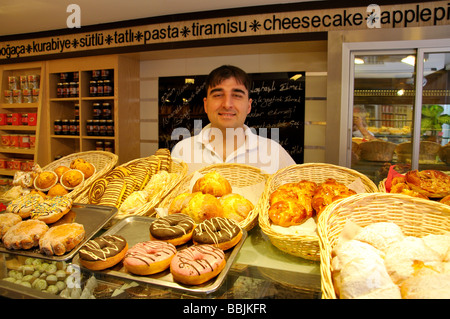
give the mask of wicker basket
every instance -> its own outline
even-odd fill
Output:
[[[419,148],[419,163],[423,164],[430,163],[436,163],[437,156],[441,148],[440,144],[435,142],[427,141],[421,141]],[[401,163],[411,163],[412,146],[411,142],[405,142],[397,145],[395,152],[397,155],[397,161]]]
[[[450,165],[450,143],[441,147],[438,153],[439,158],[448,165]]]
[[[441,234],[450,231],[450,206],[437,202],[409,196],[401,194],[379,193],[374,193],[370,194],[359,194],[336,202],[327,207],[322,213],[319,218],[318,227],[320,242],[320,263],[322,298],[329,299],[335,299],[336,295],[332,280],[332,270],[331,268],[332,250],[337,243],[340,234],[346,222],[350,220],[358,225],[362,227],[378,222],[393,222],[398,225],[406,236],[411,236],[422,237],[429,234]]]
[[[76,202],[85,191],[89,189],[90,185],[97,179],[104,175],[112,169],[116,164],[118,160],[118,156],[110,152],[102,151],[87,151],[85,152],[74,153],[52,162],[43,168],[44,171],[52,171],[60,166],[65,166],[69,167],[71,162],[76,159],[80,158],[94,165],[96,170],[94,174],[89,178],[79,185],[65,196],[72,198]]]
[[[379,140],[374,140],[370,141],[364,142],[359,145],[361,155],[361,159],[369,161],[391,161],[397,144],[390,142],[383,141]]]
[[[122,219],[131,215],[136,216],[151,216],[154,212],[154,208],[160,203],[162,199],[166,196],[179,184],[182,179],[186,176],[188,168],[187,164],[183,161],[176,158],[172,158],[171,165],[170,173],[175,173],[179,175],[170,181],[159,193],[155,195],[145,204],[139,208],[131,214],[121,214],[120,210],[119,213],[113,218],[117,220]],[[136,159],[122,165],[126,166],[135,162],[140,159]]]
[[[197,171],[198,173],[205,174],[211,171],[215,171],[219,173],[228,180],[232,187],[245,187],[255,185],[261,183],[266,183],[269,176],[258,168],[244,164],[225,163],[221,164],[212,164]],[[168,208],[175,197],[182,193],[191,192],[190,183],[195,173],[194,172],[184,178],[173,190],[170,194],[166,196],[159,206],[161,208]],[[258,218],[256,207],[248,215],[246,219],[240,222],[240,226],[247,231],[251,230],[258,222]]]
[[[268,215],[270,194],[283,184],[293,182],[298,182],[302,180],[307,180],[315,182],[319,184],[325,182],[327,178],[332,178],[341,183],[347,185],[353,182],[359,178],[363,184],[366,192],[374,193],[378,191],[377,186],[366,176],[354,170],[343,167],[330,164],[316,163],[309,163],[307,164],[298,164],[290,166],[280,170],[271,176],[266,184],[266,188],[258,204],[259,224],[263,232],[267,235],[274,246],[289,254],[311,260],[319,260],[319,239],[317,235],[303,235],[305,236],[281,234],[273,230],[270,224],[270,220]]]

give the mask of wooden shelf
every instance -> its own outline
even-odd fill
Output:
[[[7,131],[32,131],[30,132],[36,131],[36,126],[30,126],[22,125],[24,126],[16,125],[0,125],[0,130]]]
[[[35,149],[17,148],[0,148],[0,153],[4,153],[19,154],[27,154],[34,155],[35,151]]]

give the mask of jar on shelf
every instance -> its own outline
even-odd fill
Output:
[[[71,119],[70,121],[69,119],[69,135],[77,135],[77,128],[76,121],[75,119]]]
[[[102,103],[102,113],[101,118],[107,120],[113,119],[112,118],[112,110],[111,103],[109,102],[106,102]]]
[[[92,116],[94,120],[99,120],[102,114],[102,110],[101,106],[99,102],[94,102],[92,105]]]
[[[100,79],[101,75],[101,70],[92,70],[91,77],[92,80],[96,80]]]
[[[69,87],[70,97],[78,97],[78,82],[70,82]]]
[[[108,135],[107,134],[107,125],[106,120],[102,119],[103,120],[99,120],[99,135],[104,136]]]
[[[63,119],[62,122],[62,135],[69,135],[70,130],[69,121],[68,119]]]
[[[96,136],[100,135],[100,125],[99,120],[93,120],[93,135]]]
[[[103,96],[113,96],[114,94],[113,85],[112,81],[108,79],[103,81]]]
[[[97,80],[97,96],[103,96],[104,88],[103,80]]]
[[[64,82],[63,85],[63,96],[61,97],[66,98],[70,97],[70,86],[69,82]]]
[[[79,104],[75,104],[74,107],[74,112],[75,120],[79,120]]]
[[[114,121],[112,120],[106,120],[106,133],[107,131],[106,135],[109,136],[114,136]]]
[[[103,151],[104,149],[104,142],[101,140],[99,140],[95,142],[95,149],[98,151]]]
[[[105,141],[104,144],[104,150],[109,152],[114,153],[114,143],[111,141]]]
[[[98,86],[97,85],[97,81],[95,80],[91,80],[89,84],[89,95],[92,97],[96,97],[97,95]]]
[[[57,82],[57,98],[62,98],[64,93],[63,92],[63,82],[59,82],[58,84]]]
[[[93,136],[94,134],[94,127],[93,120],[87,120],[86,123],[86,134],[89,136]]]

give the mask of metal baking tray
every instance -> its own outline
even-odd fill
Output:
[[[103,275],[108,275],[144,283],[156,285],[192,293],[208,294],[217,290],[223,282],[232,264],[243,244],[247,236],[247,232],[243,229],[243,236],[237,245],[225,252],[225,257],[227,261],[225,267],[219,275],[205,283],[200,285],[184,285],[174,281],[169,269],[156,274],[145,276],[135,275],[127,271],[122,262],[111,268],[105,270],[97,271]],[[139,216],[130,216],[120,221],[102,235],[121,235],[126,239],[130,248],[139,242],[150,241],[150,236],[149,230],[150,224],[157,218]],[[80,265],[79,256],[74,256],[73,263],[79,264],[81,268],[91,271]],[[191,241],[183,245],[177,247],[177,251],[192,245]]]
[[[68,214],[75,214],[73,222],[75,222],[83,225],[85,230],[85,237],[76,247],[66,254],[59,256],[48,256],[40,252],[39,247],[37,247],[27,250],[17,250],[7,249],[0,240],[0,252],[5,253],[19,255],[56,261],[65,261],[72,258],[82,246],[85,243],[90,239],[98,232],[115,216],[118,211],[115,207],[85,204],[78,203],[74,203],[71,210]]]

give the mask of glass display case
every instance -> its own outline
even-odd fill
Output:
[[[351,89],[353,111],[351,167],[368,176],[376,183],[386,178],[390,166],[395,165],[401,170],[420,169],[435,169],[448,172],[450,160],[447,156],[449,146],[450,102],[450,54],[448,50],[435,51],[428,49],[411,51],[407,50],[377,53],[371,52],[355,52],[353,56],[353,75]]]

